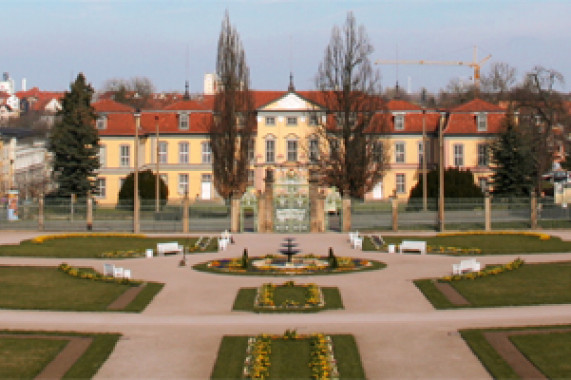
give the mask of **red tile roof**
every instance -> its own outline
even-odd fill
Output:
[[[110,99],[105,99],[92,103],[92,105],[96,112],[131,112],[131,113],[135,111],[133,107],[120,103]]]
[[[475,99],[451,109],[450,111],[454,113],[463,112],[505,112],[504,108],[498,106],[480,99]]]

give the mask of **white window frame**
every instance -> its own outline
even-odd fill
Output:
[[[396,174],[395,175],[395,185],[396,193],[398,194],[402,194],[406,193],[406,175],[403,173],[398,173]]]
[[[99,178],[97,178],[97,184],[96,182],[97,192],[97,197],[101,198],[105,198],[106,196],[106,179],[105,177]]]
[[[478,162],[478,166],[482,167],[489,166],[489,152],[488,145],[484,143],[480,143],[477,147],[478,151],[478,158],[477,156]]]
[[[286,157],[288,162],[297,162],[298,160],[298,140],[294,138],[290,138],[286,140]]]
[[[130,159],[130,145],[121,144],[119,148],[120,152],[120,158],[119,162],[121,167],[129,167],[131,166]]]
[[[308,161],[312,163],[316,163],[319,159],[320,154],[319,149],[319,139],[316,137],[310,137],[308,143],[309,147],[308,148]]]
[[[395,142],[395,163],[405,163],[406,161],[406,143],[401,141],[397,142]]]
[[[286,126],[297,126],[298,124],[298,120],[297,116],[287,116],[286,119]]]
[[[107,159],[107,149],[106,145],[101,145],[99,146],[98,155],[100,166],[102,168],[106,167]]]
[[[180,130],[186,130],[190,129],[190,114],[187,112],[181,112],[180,114],[179,112],[179,117],[178,126]]]
[[[184,141],[178,143],[179,155],[179,163],[182,164],[188,164],[189,162],[190,149],[190,145],[188,142]]]
[[[99,115],[96,121],[96,129],[99,130],[103,130],[107,129],[107,119],[108,119],[107,115],[103,114],[102,114],[100,115]]]
[[[275,149],[276,145],[275,140],[274,138],[266,138],[265,143],[265,162],[268,163],[275,163],[276,154]]]
[[[189,174],[187,173],[179,173],[178,176],[178,191],[179,195],[181,195],[188,194],[189,186]]]
[[[168,143],[165,141],[159,141],[158,144],[158,159],[160,164],[167,164],[168,162]]]
[[[275,116],[266,116],[265,119],[265,125],[268,126],[275,126],[276,124],[276,120]]]
[[[479,132],[483,132],[487,131],[488,128],[487,127],[488,122],[487,113],[483,112],[476,114],[477,128],[477,129]]]
[[[418,161],[419,165],[423,165],[423,161],[425,156],[424,153],[424,145],[423,141],[419,141],[418,144]]]
[[[201,155],[203,164],[211,164],[212,162],[212,152],[209,140],[201,143],[201,149],[202,153]]]
[[[394,126],[395,130],[404,130],[405,128],[405,114],[403,113],[394,113]]]
[[[464,144],[460,143],[457,143],[453,145],[453,156],[454,166],[459,167],[464,167]]]

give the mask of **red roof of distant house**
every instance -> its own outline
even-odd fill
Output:
[[[134,112],[135,110],[133,107],[120,103],[110,99],[104,99],[99,101],[92,103],[92,105],[96,112]]]
[[[450,111],[455,113],[460,112],[505,112],[505,109],[501,107],[485,101],[478,98],[465,103],[451,109]]]

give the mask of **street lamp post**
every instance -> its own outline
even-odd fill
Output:
[[[160,210],[160,164],[159,160],[160,156],[159,147],[159,115],[155,116],[156,138],[156,166],[155,189],[155,211],[158,213]]]
[[[134,205],[133,228],[133,233],[140,233],[139,213],[140,209],[139,200],[139,180],[138,176],[139,162],[138,152],[139,144],[139,137],[138,133],[140,125],[141,112],[137,108],[134,114],[135,122],[135,129],[134,152]]]
[[[438,215],[439,231],[444,231],[445,226],[444,215],[444,155],[443,132],[443,125],[445,121],[446,117],[444,113],[441,113],[440,117],[439,126],[439,194]]]
[[[426,130],[426,111],[424,108],[422,111],[423,116],[422,125],[422,152],[423,158],[422,156],[423,163],[422,167],[423,177],[423,210],[427,212],[427,161]]]

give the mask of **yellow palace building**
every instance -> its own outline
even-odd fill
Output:
[[[159,173],[169,190],[169,202],[179,202],[187,193],[191,200],[220,200],[213,186],[212,157],[209,140],[209,132],[213,119],[213,107],[214,95],[204,95],[188,99],[181,98],[165,107],[154,109],[143,109],[138,116],[132,107],[109,100],[103,100],[93,103],[97,116],[96,127],[100,136],[100,168],[97,179],[99,193],[97,197],[100,204],[116,204],[123,179],[135,168],[135,126],[139,117],[138,144],[139,171],[148,169]],[[428,170],[437,167],[440,157],[440,132],[442,136],[444,166],[471,169],[476,183],[485,187],[491,174],[487,144],[497,135],[506,110],[478,99],[446,111],[427,109],[403,100],[390,100],[377,114],[387,122],[387,129],[378,135],[390,157],[384,176],[364,198],[369,201],[385,200],[394,195],[405,200],[422,173],[425,145]],[[251,162],[248,182],[257,189],[263,191],[266,168],[283,169],[295,168],[299,173],[305,173],[319,141],[317,127],[326,120],[327,111],[321,101],[318,91],[295,91],[291,86],[288,91],[253,91],[257,116],[257,123],[253,146],[249,154]]]

